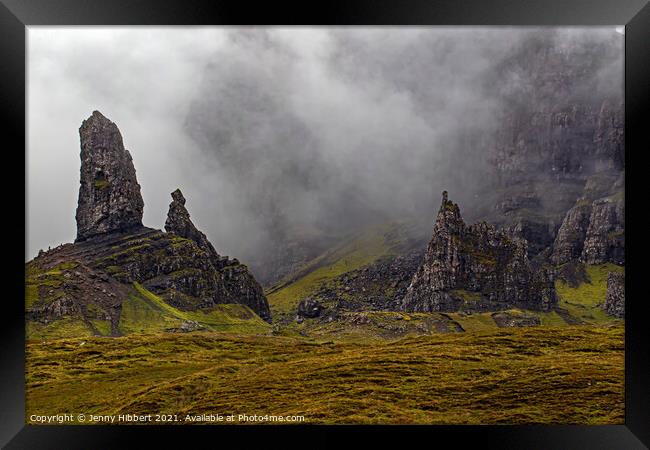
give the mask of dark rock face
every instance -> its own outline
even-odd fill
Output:
[[[590,282],[584,264],[580,263],[576,260],[572,260],[562,265],[556,270],[555,279],[564,281],[570,286],[574,288],[578,287],[581,283]]]
[[[603,308],[608,314],[620,318],[624,318],[625,314],[625,285],[624,274],[613,272],[608,273],[606,300],[604,304]]]
[[[552,242],[554,237],[539,231],[558,226],[579,197],[588,193],[590,177],[615,177],[624,171],[623,68],[621,60],[624,40],[612,33],[611,39],[598,42],[576,42],[571,46],[560,46],[549,36],[540,35],[527,40],[507,59],[500,64],[490,89],[497,90],[504,103],[504,113],[498,120],[500,125],[487,150],[495,179],[493,209],[485,218],[501,227],[509,227],[523,219],[529,223],[522,228],[530,230],[521,236],[529,241],[529,256],[535,255]],[[555,247],[553,261],[565,261],[581,251],[580,239],[574,239],[571,230],[584,235],[584,207],[574,212]],[[599,74],[602,66],[620,67],[608,76],[609,89],[604,89]],[[592,201],[607,194],[603,192],[588,198]]]
[[[533,270],[527,256],[526,240],[515,238],[487,223],[483,222],[467,227],[462,219],[458,205],[448,200],[447,193],[443,192],[442,202],[434,228],[433,235],[421,264],[414,276],[400,307],[406,311],[455,311],[462,307],[478,310],[504,309],[509,305],[521,305],[531,309],[549,310],[556,301],[555,291],[549,272],[545,269]]]
[[[602,104],[597,118],[596,129],[593,140],[595,145],[597,155],[610,162],[611,166],[620,169],[625,168],[624,149],[624,120],[622,103],[605,99]]]
[[[193,297],[203,299],[202,303],[212,304],[223,303],[239,303],[247,305],[265,320],[270,321],[271,317],[268,303],[261,287],[249,272],[247,267],[239,263],[238,259],[231,259],[226,256],[220,256],[204,234],[198,230],[191,220],[185,205],[186,200],[178,188],[172,194],[172,200],[165,225],[166,232],[194,242],[198,248],[198,252],[203,258],[199,272],[188,272],[188,268],[193,268],[197,265],[191,261],[193,251],[190,250],[184,262],[185,272],[181,278],[175,277],[158,279],[153,282],[149,279],[148,284],[156,290],[173,288]],[[173,266],[169,272],[162,271],[166,276],[178,270]],[[177,249],[183,246],[176,243]],[[157,273],[154,278],[161,276]],[[163,263],[158,267],[164,267]]]
[[[606,170],[617,171],[623,169],[623,136],[622,103],[604,100],[599,104],[572,103],[564,106],[550,105],[537,111],[522,111],[514,109],[510,115],[504,118],[504,126],[497,137],[494,158],[494,163],[500,176],[501,181],[507,185],[538,180],[542,180],[543,176],[562,183],[578,180],[584,181],[589,175]],[[537,195],[525,195],[518,199],[524,204],[514,206],[534,207],[543,200]],[[531,102],[532,105],[540,105],[540,102]]]
[[[598,200],[593,203],[588,227],[584,243],[584,247],[580,259],[587,264],[598,264],[606,262],[611,262],[621,265],[625,263],[625,239],[624,226],[625,221],[624,200],[614,201],[608,198]]]
[[[90,117],[82,123],[79,131],[81,143],[81,171],[79,196],[76,215],[77,227],[77,242],[99,234],[128,230],[142,226],[142,220],[144,204],[130,153],[124,147],[121,134],[116,125],[95,110]]]
[[[539,254],[552,245],[555,237],[556,227],[554,223],[533,221],[525,218],[518,218],[507,230],[509,235],[528,241],[528,253],[531,257]]]
[[[319,316],[324,307],[316,300],[310,298],[306,298],[301,301],[298,306],[297,315],[300,317],[314,318]]]
[[[221,260],[216,251],[205,235],[195,227],[185,206],[186,201],[180,189],[176,189],[171,195],[173,200],[170,205],[167,218],[165,224],[166,231],[191,240],[197,243],[197,245],[208,253],[215,262]]]
[[[553,246],[553,252],[551,256],[551,261],[558,265],[579,258],[582,253],[585,239],[589,225],[589,221],[591,214],[591,202],[580,200],[576,206],[569,210],[559,230]]]
[[[331,286],[323,287],[313,294],[317,298],[324,304],[331,305],[337,310],[358,311],[394,311],[398,310],[412,278],[421,263],[424,252],[423,250],[415,250],[403,255],[383,258],[362,268],[348,272],[335,278]]]
[[[592,202],[584,197],[578,200],[577,204],[567,212],[554,243],[551,258],[551,262],[557,265],[564,264],[570,261],[579,260],[588,264],[599,264],[609,262],[621,265],[625,263],[624,202],[620,190],[619,194],[613,196],[601,198]],[[611,199],[621,197],[618,201]]]

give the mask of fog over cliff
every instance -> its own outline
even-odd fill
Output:
[[[583,88],[576,88],[571,95],[589,97],[595,91],[622,96],[623,38],[613,27],[568,29],[495,27],[279,28],[207,28],[203,27],[134,28],[29,27],[28,36],[27,260],[41,249],[74,240],[76,199],[79,181],[79,125],[95,108],[117,124],[133,157],[145,203],[144,224],[162,229],[173,189],[181,187],[194,222],[205,233],[220,253],[240,258],[255,269],[270,260],[268,255],[298,236],[340,236],[375,222],[405,217],[432,223],[442,189],[448,189],[468,217],[481,208],[481,193],[493,184],[487,149],[503,111],[516,97],[525,103],[531,81],[523,71],[503,70],[503,64],[527,46],[543,40],[547,45],[591,59]]]

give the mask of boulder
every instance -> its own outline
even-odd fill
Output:
[[[299,317],[314,318],[319,316],[323,310],[323,306],[316,300],[310,298],[306,298],[301,301],[298,305],[298,309],[297,314]]]

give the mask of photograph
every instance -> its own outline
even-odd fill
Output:
[[[625,25],[589,26],[72,26],[30,25],[25,32],[25,398],[26,425],[532,425],[622,425],[626,424],[625,225]]]

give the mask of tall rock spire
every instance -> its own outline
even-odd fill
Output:
[[[142,226],[142,220],[144,204],[130,153],[124,147],[122,137],[117,126],[98,111],[94,111],[90,117],[83,122],[79,130],[81,145],[81,171],[78,204],[76,213],[77,229],[77,243],[100,234],[127,230]]]

